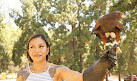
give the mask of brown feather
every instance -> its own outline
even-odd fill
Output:
[[[119,21],[122,17],[123,13],[119,11],[115,11],[109,14],[105,15],[97,20],[97,22],[94,29],[93,30],[93,31],[96,35],[100,37],[100,34],[104,34],[103,35],[107,32],[121,32],[122,28],[122,26],[120,22]]]

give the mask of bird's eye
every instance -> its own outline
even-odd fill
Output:
[[[122,13],[118,13],[121,15],[122,15]]]

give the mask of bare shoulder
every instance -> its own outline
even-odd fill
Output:
[[[26,81],[26,80],[29,75],[30,74],[29,69],[23,69],[19,71],[17,75],[17,80],[15,81]]]

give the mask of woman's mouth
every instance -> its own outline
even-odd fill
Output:
[[[38,57],[43,56],[39,54],[35,54],[37,55],[34,55],[34,57]]]

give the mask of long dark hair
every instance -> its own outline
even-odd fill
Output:
[[[50,46],[44,35],[40,34],[34,34],[36,35],[32,35],[29,40],[27,46],[27,59],[30,60],[28,61],[32,63],[33,61],[29,55],[28,51],[29,47],[29,44],[32,39],[40,37],[43,41],[44,40],[47,46],[48,49],[49,47],[49,51],[47,57],[46,55],[46,60],[48,60],[48,58],[50,55]]]

